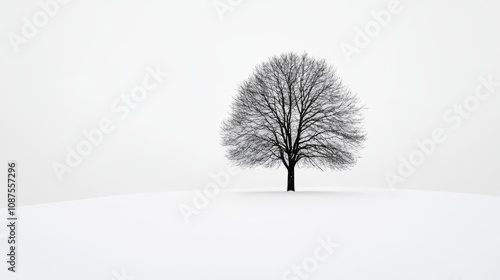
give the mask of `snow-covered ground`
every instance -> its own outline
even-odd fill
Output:
[[[111,197],[24,207],[19,208],[19,273],[7,273],[5,261],[0,272],[0,279],[97,280],[209,279],[228,280],[300,279],[433,280],[500,280],[500,198],[476,195],[415,191],[332,191],[328,192],[225,192],[216,197],[186,225],[178,206],[192,204],[193,192],[172,192]],[[6,246],[3,242],[0,248],[4,257]],[[5,234],[7,228],[1,227],[0,232]],[[0,209],[4,221],[5,209]]]

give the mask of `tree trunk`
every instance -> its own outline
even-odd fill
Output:
[[[295,191],[294,178],[294,166],[290,166],[288,169],[287,191]]]

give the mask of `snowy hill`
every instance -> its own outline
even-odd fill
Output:
[[[0,279],[103,280],[203,279],[232,280],[296,279],[389,280],[431,280],[462,279],[500,280],[500,197],[416,191],[335,192],[224,192],[211,199],[205,209],[198,209],[187,224],[179,209],[192,206],[193,192],[175,192],[120,196],[25,207],[19,208],[19,272],[15,274],[6,271],[6,264],[0,271]],[[6,244],[4,238],[0,249],[5,257]],[[5,209],[0,209],[4,221]],[[6,228],[0,229],[5,237]]]

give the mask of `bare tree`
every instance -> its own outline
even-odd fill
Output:
[[[326,168],[337,170],[347,169],[355,164],[358,157],[357,153],[366,137],[362,125],[361,106],[359,106],[357,97],[342,83],[335,70],[324,60],[319,60],[303,54],[288,53],[273,57],[266,62],[256,67],[253,74],[239,86],[238,93],[231,106],[230,118],[222,123],[222,143],[228,150],[227,157],[238,165],[244,167],[253,167],[257,166],[272,167],[283,164],[288,169],[287,190],[294,191],[294,170],[296,166]]]

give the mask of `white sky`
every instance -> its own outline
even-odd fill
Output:
[[[435,128],[443,128],[449,138],[397,188],[500,194],[498,167],[500,163],[500,88],[488,99],[456,130],[441,115],[474,92],[481,76],[492,75],[494,80],[500,80],[499,1],[487,1],[400,1],[401,10],[349,63],[339,47],[343,41],[352,45],[356,27],[362,29],[373,19],[371,12],[385,9],[390,1],[326,1],[244,0],[220,20],[211,0],[201,1],[73,1],[61,7],[57,14],[16,52],[9,41],[9,32],[21,35],[22,19],[42,10],[37,1],[1,1],[0,6],[0,92],[2,99],[0,103],[0,161],[19,160],[21,204],[29,204],[128,193],[185,190],[202,187],[212,181],[208,173],[223,170],[228,163],[220,146],[219,127],[227,113],[237,85],[249,76],[254,66],[273,55],[293,51],[326,59],[337,68],[340,75],[368,108],[365,113],[368,138],[359,163],[351,171],[335,172],[304,169],[296,170],[296,187],[298,191],[316,187],[388,187],[384,173],[397,171],[400,156],[407,157],[416,147],[415,140],[429,137]],[[50,165],[55,161],[64,162],[66,146],[75,147],[83,138],[81,131],[97,128],[99,121],[109,117],[117,127],[60,183]],[[171,74],[123,121],[109,107],[123,93],[128,93],[146,77],[146,65],[157,66]],[[246,170],[232,179],[231,188],[286,188],[285,169],[269,170]]]

